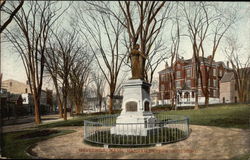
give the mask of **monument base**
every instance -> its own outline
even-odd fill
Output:
[[[124,135],[136,135],[147,136],[147,132],[148,130],[153,128],[155,124],[156,119],[151,111],[151,104],[149,90],[151,85],[139,79],[131,79],[126,82],[123,86],[124,90],[123,98],[122,109],[121,115],[117,118],[116,122],[116,126],[111,128],[111,134]]]
[[[122,135],[134,135],[147,136],[147,131],[153,128],[155,124],[156,119],[153,114],[154,113],[148,112],[150,113],[138,114],[129,114],[129,118],[128,115],[121,115],[117,118],[116,122],[116,126],[111,128],[111,134]]]

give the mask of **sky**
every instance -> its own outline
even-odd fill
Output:
[[[17,80],[21,82],[25,82],[27,79],[21,58],[19,56],[15,51],[11,45],[5,42],[3,43],[2,41],[1,46],[1,56],[2,54],[1,62],[2,60],[1,65],[3,76],[3,80],[12,79],[13,79]],[[244,48],[243,51],[246,54],[250,54],[249,49],[250,51],[250,2],[239,2],[241,9],[239,14],[243,17],[242,18],[241,20],[237,22],[236,27],[231,31],[237,35],[239,40],[242,44]],[[187,42],[183,42],[181,52],[183,53],[182,56],[186,59],[191,58],[192,54],[191,45]],[[217,61],[226,61],[225,55],[223,54],[221,50],[219,50],[215,57],[216,62]],[[158,74],[157,72],[165,68],[165,63],[161,63],[155,73],[154,77],[158,78]],[[49,87],[50,88],[51,86],[45,81],[43,88]],[[230,3],[237,3],[235,2],[227,2]]]

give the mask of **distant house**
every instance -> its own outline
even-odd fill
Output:
[[[16,94],[29,93],[31,93],[30,88],[28,84],[28,82],[24,83],[11,79],[7,80],[6,80],[2,82],[2,88],[7,89],[8,92]]]
[[[159,93],[155,91],[151,91],[153,92],[151,94],[150,92],[151,102],[152,107],[159,105],[159,94],[158,96]]]
[[[195,102],[195,95],[198,94],[198,98],[199,104],[204,104],[205,98],[202,92],[201,85],[201,78],[196,76],[195,72],[195,68],[196,64],[194,58],[184,60],[184,58],[178,58],[176,62],[174,62],[173,67],[166,65],[165,69],[164,69],[159,72],[159,104],[172,104],[172,98],[177,106],[194,106]],[[219,103],[219,99],[220,95],[219,96],[220,83],[219,83],[222,77],[228,68],[223,62],[219,61],[213,61],[211,66],[210,66],[209,62],[211,57],[206,57],[204,63],[201,61],[200,67],[202,75],[205,76],[205,68],[211,67],[212,70],[211,75],[209,75],[208,84],[210,94],[209,95],[209,103]],[[198,79],[198,92],[196,92],[196,88],[195,83]],[[174,79],[171,83],[171,75],[174,75]],[[174,93],[174,86],[176,87],[176,91]],[[205,82],[205,79],[202,80]],[[201,57],[198,58],[202,59]]]
[[[122,106],[122,102],[123,96],[117,95],[116,94],[113,98],[113,110],[121,110]],[[110,97],[111,96],[107,95],[106,99],[107,109],[110,103]]]
[[[7,102],[11,104],[14,104],[20,106],[23,104],[23,100],[21,94],[10,94],[7,99]]]
[[[2,88],[6,90],[12,94],[20,94],[23,100],[23,104],[27,107],[29,108],[30,112],[33,112],[33,106],[34,104],[32,95],[28,81],[25,82],[27,83],[23,83],[12,79],[10,79],[2,82]],[[52,106],[52,90],[47,89],[41,91],[40,102],[42,112],[47,112],[51,110]]]
[[[30,93],[23,93],[22,96],[23,100],[23,104],[28,105],[33,105],[34,104],[32,94]]]
[[[221,85],[220,92],[220,102],[223,103],[238,103],[239,101],[238,89],[237,87],[235,75],[232,70],[231,72],[229,72],[225,73],[221,80],[220,85]],[[243,80],[246,80],[247,83],[245,83],[244,88],[248,91],[246,94],[246,102],[250,103],[250,75],[248,74],[247,75],[247,77]],[[250,69],[248,68],[243,68],[239,70],[242,71],[246,69],[248,69],[250,74]]]
[[[8,90],[1,88],[0,91],[0,98],[1,102],[0,103],[1,103],[1,107],[5,107],[7,104],[7,99],[10,93],[6,91]]]
[[[87,110],[95,112],[99,112],[100,110],[99,102],[98,101],[97,97],[91,97],[87,98],[84,110]],[[123,96],[115,95],[113,99],[113,110],[119,110],[121,109]],[[102,102],[101,111],[107,111],[109,110],[110,98],[108,94],[106,97],[103,97]]]
[[[233,72],[228,72],[226,73],[225,73],[221,80],[220,85],[221,85],[220,92],[220,102],[223,103],[237,103],[238,99],[238,95],[236,87],[235,79],[234,74]]]
[[[85,102],[84,109],[86,112],[99,112],[100,110],[99,102],[97,97],[88,97]],[[106,97],[103,97],[101,105],[101,111],[106,111]]]

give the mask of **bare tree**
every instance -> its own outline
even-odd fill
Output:
[[[116,3],[102,2],[98,3],[90,2],[89,3],[97,8],[102,12],[111,15],[117,19],[123,27],[125,27],[127,31],[128,41],[129,45],[126,45],[128,49],[128,54],[132,50],[134,45],[138,43],[140,44],[140,50],[143,56],[140,56],[140,74],[141,79],[145,79],[148,81],[152,81],[153,78],[147,77],[153,75],[155,70],[160,62],[164,60],[158,57],[160,59],[156,59],[156,54],[162,49],[158,48],[163,46],[156,43],[157,37],[159,43],[160,41],[159,35],[161,35],[161,32],[168,19],[170,18],[170,14],[172,7],[171,2],[161,2],[155,1],[151,2],[139,1],[134,2],[126,1],[120,1]],[[122,12],[122,17],[119,13]],[[148,58],[148,62],[146,61]],[[149,71],[150,73],[146,73]]]
[[[12,9],[8,8],[6,4],[6,0],[1,0],[0,3],[1,3],[0,6],[0,14],[1,20],[0,31],[0,35],[4,30],[11,22],[16,14],[20,9],[23,6],[24,0],[20,0],[19,4],[15,9],[15,7],[13,4],[12,7],[14,6],[14,8]],[[2,80],[1,63],[1,52],[0,54],[0,87],[1,89]],[[6,19],[2,18],[4,17],[3,13],[4,13],[8,14],[5,16],[9,15],[10,16]],[[0,43],[2,42],[0,37]]]
[[[225,34],[235,21],[235,11],[227,15],[220,9],[216,3],[216,5],[206,2],[188,2],[188,4],[185,2],[181,3],[183,20],[187,26],[187,32],[186,36],[190,38],[193,50],[193,56],[195,64],[194,74],[196,78],[195,83],[196,88],[195,105],[195,109],[198,109],[198,92],[199,80],[201,84],[201,89],[205,97],[205,104],[208,104],[209,96],[209,89],[208,85],[210,76],[212,69],[212,65],[216,52],[221,41]],[[210,58],[208,62],[205,56],[205,49],[204,47],[205,41],[207,45],[209,38],[213,37],[212,38],[212,50]],[[204,67],[204,73],[201,72],[201,61],[204,65],[208,63],[208,67]]]
[[[21,8],[23,6],[24,2],[24,0],[21,0],[17,3],[19,3],[17,7],[15,7],[15,4],[14,6],[12,2],[10,9],[8,6],[7,8],[6,1],[7,0],[2,0],[0,6],[0,13],[1,11],[0,17],[1,15],[1,21],[2,19],[2,12],[6,13],[10,16],[5,20],[6,21],[2,23],[2,20],[1,22],[0,33],[2,33],[5,28],[10,24],[14,17]],[[13,6],[13,10],[12,8]]]
[[[203,95],[204,93],[205,99],[205,105],[209,105],[209,94],[211,94],[209,90],[209,80],[213,70],[212,65],[214,61],[214,58],[217,52],[219,46],[223,37],[224,37],[227,32],[236,21],[237,17],[237,9],[235,8],[231,8],[229,9],[233,12],[228,12],[228,10],[224,10],[221,6],[209,6],[215,9],[215,13],[214,18],[211,16],[209,17],[210,14],[208,9],[203,6],[205,11],[207,24],[209,24],[210,23],[212,30],[210,30],[208,37],[210,36],[212,39],[212,47],[211,52],[208,57],[209,57],[208,62],[209,68],[205,67],[204,70],[204,74],[201,73],[201,70],[199,70],[201,78],[202,86],[201,84]],[[201,55],[202,59],[201,60],[203,64],[207,63],[205,59],[205,50],[203,41],[201,41],[200,45],[201,51]],[[201,31],[199,35],[200,39],[205,39],[206,37],[205,38],[206,34],[202,35]]]
[[[110,102],[109,108],[109,112],[112,113],[113,103],[113,99],[121,67],[125,58],[126,58],[126,54],[121,54],[122,49],[122,45],[120,45],[120,39],[123,27],[115,18],[103,11],[98,9],[98,7],[94,5],[88,5],[88,3],[84,3],[84,6],[76,8],[77,16],[81,25],[81,32],[84,38],[86,38],[87,42],[93,53],[97,63],[107,82],[109,86]],[[118,18],[122,14],[117,14]],[[84,10],[87,6],[88,10]]]
[[[104,91],[106,83],[106,80],[103,74],[99,72],[100,73],[93,72],[92,76],[93,84],[94,85],[93,88],[94,88],[98,103],[98,104],[100,108],[99,107],[99,112],[101,112],[101,109],[104,95]]]
[[[125,73],[127,72],[123,73],[120,77],[117,82],[116,90],[115,91],[115,95],[121,95],[123,84],[124,82],[125,84],[125,82],[128,78],[127,79],[128,74]]]
[[[135,2],[125,1],[123,2],[119,2],[119,6],[123,14],[123,18],[117,17],[115,13],[111,11],[113,14],[119,21],[127,30],[128,35],[129,39],[129,47],[131,52],[133,46],[139,42],[140,44],[140,51],[145,56],[140,56],[140,62],[141,78],[146,80],[152,83],[153,74],[158,65],[163,59],[159,58],[153,63],[153,57],[155,57],[158,50],[162,49],[160,43],[156,44],[156,41],[160,34],[169,17],[172,7],[171,2],[156,2],[158,1],[149,2],[139,1]],[[151,78],[148,77],[148,71],[150,71]],[[154,45],[155,45],[155,50],[152,50]],[[148,58],[148,63],[145,62]]]
[[[188,26],[187,33],[188,31],[187,36],[189,37],[192,44],[193,54],[193,58],[195,63],[193,71],[196,78],[195,79],[196,94],[195,95],[195,109],[199,109],[198,102],[198,89],[200,73],[200,47],[204,40],[207,34],[207,31],[210,24],[208,20],[208,15],[204,6],[205,2],[192,2],[187,4],[184,2],[180,5],[182,8],[182,12],[184,19],[185,24]],[[199,30],[202,34],[199,38]]]
[[[177,61],[179,55],[180,37],[181,39],[180,28],[179,17],[178,12],[179,8],[179,4],[177,2],[176,7],[176,14],[174,19],[173,20],[173,24],[171,30],[171,39],[170,56],[171,54],[170,65],[171,69],[170,76],[171,92],[172,92],[170,95],[171,99],[171,103],[172,109],[176,104],[176,98],[177,100],[176,94],[177,90],[176,89],[176,82],[175,84],[176,76],[176,67],[174,64],[175,61]],[[176,107],[175,108],[176,110]]]
[[[241,53],[242,46],[239,42],[237,38],[233,36],[227,38],[227,44],[224,48],[224,51],[228,59],[231,64],[233,71],[235,79],[236,87],[238,94],[240,104],[241,103],[245,103],[250,100],[248,99],[250,87],[250,55],[245,55]]]
[[[56,2],[49,2],[51,1],[45,2],[31,1],[27,3],[27,8],[22,7],[19,12],[17,12],[13,19],[14,19],[15,23],[18,27],[16,27],[10,30],[6,28],[7,31],[6,36],[13,45],[17,51],[20,55],[25,69],[28,80],[33,97],[35,108],[35,121],[37,124],[41,123],[39,108],[40,104],[40,100],[41,90],[43,82],[43,77],[45,57],[44,55],[46,47],[47,40],[50,33],[52,26],[61,15],[60,8],[57,8],[54,6]],[[14,5],[12,1],[10,3]]]
[[[53,82],[55,88],[57,101],[59,112],[59,117],[62,118],[63,118],[63,108],[62,93],[60,87],[61,87],[61,83],[60,79],[58,75],[60,69],[59,65],[60,61],[60,57],[58,56],[57,52],[54,51],[53,48],[51,40],[49,40],[49,46],[51,47],[46,48],[45,58],[46,56],[45,63],[45,73],[48,73],[50,76]]]
[[[50,49],[49,47],[50,52],[49,54],[57,56],[55,61],[53,62],[52,60],[52,63],[57,62],[57,64],[53,64],[58,67],[54,67],[55,69],[52,73],[55,78],[60,79],[61,83],[62,94],[63,114],[64,120],[67,120],[67,112],[68,96],[70,88],[70,74],[72,70],[72,66],[75,65],[76,59],[78,55],[82,54],[82,44],[80,43],[78,31],[74,28],[73,27],[72,31],[69,31],[65,29],[62,30],[57,32],[53,32],[53,37],[51,37],[50,44]],[[57,82],[57,80],[54,80],[54,86]]]
[[[83,103],[83,94],[85,83],[86,83],[91,71],[91,67],[90,65],[92,61],[93,58],[94,57],[89,55],[89,51],[85,48],[82,52],[81,51],[77,57],[76,57],[71,69],[70,76],[70,82],[71,80],[70,86],[70,90],[72,94],[71,98],[76,108],[76,114],[80,114],[81,111],[83,107],[82,105]]]

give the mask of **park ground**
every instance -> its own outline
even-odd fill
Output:
[[[161,114],[185,115],[190,118],[190,127],[192,131],[189,138],[183,141],[171,144],[163,145],[158,147],[136,148],[104,148],[91,146],[83,143],[83,119],[99,115],[86,115],[72,118],[67,121],[60,120],[56,121],[48,121],[38,126],[21,124],[22,127],[14,126],[15,127],[8,126],[4,127],[3,130],[2,156],[9,158],[69,158],[83,158],[85,159],[90,158],[95,159],[112,158],[127,159],[131,158],[136,159],[218,159],[244,159],[248,160],[250,157],[250,104],[237,104],[233,105],[221,105],[195,110],[162,111]]]

